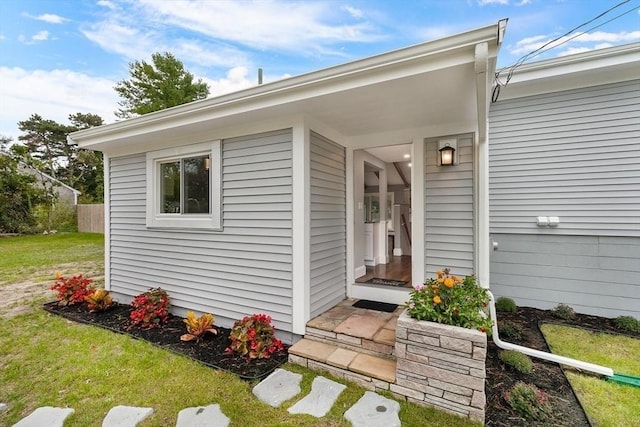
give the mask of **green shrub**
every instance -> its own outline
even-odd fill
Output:
[[[630,332],[640,332],[640,321],[632,316],[620,316],[613,320],[615,325],[618,329],[625,331]]]
[[[513,341],[520,341],[523,336],[523,332],[520,327],[510,323],[506,323],[498,327],[499,335],[503,338]]]
[[[544,421],[548,418],[550,411],[549,395],[535,386],[521,382],[517,382],[510,390],[505,393],[504,397],[508,404],[526,420],[531,421]]]
[[[573,320],[575,317],[575,312],[572,307],[566,304],[559,304],[551,310],[554,316],[555,316],[561,319],[568,320]]]
[[[436,272],[437,277],[429,279],[424,284],[416,284],[410,294],[410,300],[407,304],[407,311],[410,317],[419,320],[425,320],[455,326],[479,330],[489,335],[492,327],[492,319],[485,313],[489,300],[487,290],[477,285],[475,276],[468,276],[461,278],[450,274],[450,270],[445,268]]]
[[[515,368],[519,372],[525,374],[530,374],[533,370],[533,364],[529,356],[514,350],[504,350],[499,352],[499,357],[502,362]]]
[[[506,297],[499,297],[496,302],[495,306],[497,312],[515,313],[517,310],[517,306],[514,300]]]

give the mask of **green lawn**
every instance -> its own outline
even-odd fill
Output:
[[[98,265],[102,269],[104,257],[104,235],[95,233],[63,233],[52,235],[38,235],[0,238],[0,286],[26,280],[42,280],[52,277],[57,268],[64,273],[75,273],[80,268],[90,265]]]
[[[640,376],[640,340],[628,337],[601,333],[595,333],[575,328],[556,325],[543,325],[541,329],[553,353],[611,368],[617,373]],[[601,377],[578,373],[569,369],[567,376],[587,413],[592,422],[599,427],[640,426],[640,388],[607,382]]]
[[[231,374],[211,369],[189,359],[162,350],[147,343],[91,326],[77,324],[47,313],[35,305],[28,313],[0,320],[0,401],[8,404],[10,410],[0,415],[0,425],[12,425],[39,406],[72,407],[76,412],[67,421],[65,426],[100,426],[103,418],[111,407],[122,404],[153,407],[156,413],[140,426],[174,426],[179,410],[188,407],[219,403],[223,412],[232,420],[231,426],[349,426],[342,414],[362,396],[365,390],[350,382],[329,414],[321,419],[303,415],[290,415],[285,409],[310,391],[311,382],[318,373],[293,365],[285,365],[286,369],[303,374],[303,392],[280,408],[272,408],[256,399],[250,391],[255,384],[243,381]],[[45,273],[62,265],[72,271],[77,264],[99,262],[102,256],[103,240],[101,235],[75,234],[0,239],[0,280],[7,284],[28,280],[35,276],[47,277]],[[455,416],[401,402],[400,417],[404,426],[465,426],[478,425]]]

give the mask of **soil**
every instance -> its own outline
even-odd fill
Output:
[[[539,359],[532,358],[534,371],[530,374],[521,374],[513,368],[501,362],[498,356],[500,350],[490,339],[486,363],[487,375],[485,386],[487,401],[485,426],[530,426],[535,424],[522,418],[508,405],[503,396],[517,381],[533,384],[549,394],[552,407],[548,425],[559,426],[587,426],[591,425],[571,386],[559,365]],[[522,332],[522,339],[507,338],[501,334],[500,338],[504,341],[548,352],[549,349],[539,326],[546,323],[561,324],[601,332],[620,334],[612,319],[588,315],[576,314],[574,319],[568,320],[557,318],[552,311],[523,307],[519,307],[517,313],[497,313],[499,329],[508,324]],[[630,333],[624,335],[640,338],[640,333]]]
[[[187,332],[182,317],[170,315],[167,322],[161,328],[143,329],[133,324],[129,318],[132,309],[129,305],[117,304],[104,312],[94,313],[89,312],[84,305],[76,305],[60,306],[55,302],[44,304],[44,309],[50,312],[78,322],[100,326],[115,332],[129,335],[134,338],[144,340],[164,349],[189,357],[208,366],[234,373],[243,379],[250,380],[262,379],[288,360],[287,345],[283,350],[275,352],[269,359],[256,359],[250,360],[240,355],[225,352],[230,343],[229,338],[230,329],[216,326],[217,334],[208,333],[198,341],[181,341],[179,337]]]
[[[129,320],[130,306],[117,304],[110,310],[100,313],[91,313],[83,306],[59,306],[54,302],[43,305],[45,310],[79,322],[97,325],[113,331],[148,341],[160,347],[189,357],[211,367],[231,372],[246,380],[262,379],[287,360],[287,347],[273,355],[270,359],[251,360],[225,351],[229,344],[229,329],[217,327],[217,335],[209,334],[198,342],[185,342],[180,340],[180,335],[186,332],[181,317],[171,315],[167,324],[160,328],[145,330],[133,325]],[[521,417],[508,405],[503,396],[517,381],[533,384],[547,393],[552,407],[548,425],[557,426],[587,426],[591,425],[579,401],[559,365],[538,359],[532,359],[534,368],[532,374],[521,374],[513,368],[501,362],[498,356],[500,349],[489,339],[486,363],[487,375],[485,388],[487,400],[485,425],[505,427],[532,426],[536,424]],[[538,326],[546,323],[553,323],[612,333],[620,333],[611,319],[594,316],[578,314],[571,320],[559,319],[550,311],[519,307],[517,313],[498,313],[498,327],[508,324],[521,331],[522,338],[516,339],[501,336],[501,340],[544,351],[550,351]],[[640,333],[626,333],[631,336],[640,338]]]

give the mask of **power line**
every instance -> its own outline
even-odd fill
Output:
[[[607,24],[611,22],[640,8],[640,7],[635,7],[622,13],[602,23],[588,29],[567,39],[556,45],[540,51],[539,53],[543,53],[547,51],[560,46],[574,39],[586,34]]]
[[[505,67],[495,73],[495,81],[496,85],[493,92],[492,99],[493,102],[497,101],[501,86],[506,86],[509,82],[514,72],[519,66],[523,65],[525,61],[535,54],[545,52],[562,45],[576,38],[602,26],[619,18],[639,8],[635,7],[623,13],[618,15],[611,19],[584,31],[555,45],[552,44],[557,42],[571,34],[577,30],[595,21],[621,6],[632,0],[624,0],[611,7],[593,18],[573,28],[564,34],[549,41],[518,59],[514,64],[509,67]],[[509,70],[504,85],[500,80],[500,74],[507,69]]]

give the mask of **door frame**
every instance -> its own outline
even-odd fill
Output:
[[[360,194],[354,186],[361,180],[356,179],[356,168],[354,164],[354,152],[363,149],[383,146],[407,144],[411,144],[411,157],[412,161],[411,176],[411,201],[412,223],[411,237],[412,241],[411,251],[412,261],[412,284],[424,282],[425,276],[424,262],[425,256],[424,226],[425,222],[424,210],[417,207],[423,207],[425,202],[424,191],[424,137],[416,136],[411,141],[394,144],[386,143],[380,143],[368,146],[346,147],[347,174],[346,178],[347,246],[347,297],[359,299],[365,299],[396,304],[403,304],[408,300],[410,288],[405,288],[370,286],[363,284],[356,284],[356,269],[361,270],[361,266],[356,265],[355,254],[356,241],[355,237],[356,229],[356,222],[362,220],[362,206],[358,206],[359,200],[355,200]]]

